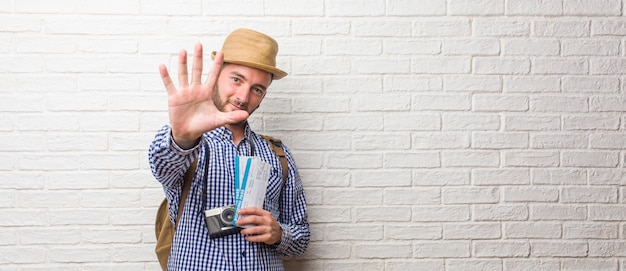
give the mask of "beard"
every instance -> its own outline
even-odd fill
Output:
[[[213,92],[212,97],[213,102],[217,109],[222,112],[226,112],[226,106],[229,104],[236,104],[238,107],[247,112],[248,112],[250,116],[256,109],[256,108],[249,110],[247,102],[241,102],[237,100],[226,100],[222,99],[218,86],[216,85]]]

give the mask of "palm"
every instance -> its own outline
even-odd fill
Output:
[[[217,54],[212,68],[205,83],[201,83],[202,71],[202,44],[197,44],[194,49],[194,57],[192,69],[191,84],[189,81],[187,67],[187,54],[184,50],[179,53],[179,70],[178,77],[179,85],[178,90],[174,85],[168,73],[167,68],[163,65],[160,66],[160,72],[163,82],[168,94],[168,110],[172,132],[175,142],[184,144],[194,142],[204,133],[227,124],[240,122],[244,120],[248,117],[248,113],[244,111],[222,112],[216,107],[213,101],[213,94],[217,80],[223,64],[223,54],[219,53]]]

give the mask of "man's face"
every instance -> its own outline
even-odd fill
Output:
[[[224,65],[218,79],[213,95],[213,101],[218,109],[223,112],[230,112],[236,110],[244,110],[251,114],[258,108],[266,93],[267,89],[271,83],[272,79],[272,74],[258,69],[236,64],[224,63]]]

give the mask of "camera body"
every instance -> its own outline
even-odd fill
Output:
[[[233,226],[233,220],[235,216],[235,210],[234,205],[228,205],[226,206],[219,207],[205,211],[205,222],[210,234],[210,238],[212,239],[234,234],[240,232],[242,228]]]

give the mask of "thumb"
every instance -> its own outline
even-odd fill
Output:
[[[226,124],[231,124],[238,123],[244,121],[249,117],[249,113],[243,110],[235,110],[237,111],[226,112],[222,112],[222,118]]]

